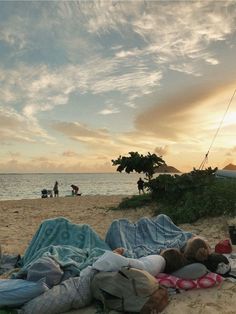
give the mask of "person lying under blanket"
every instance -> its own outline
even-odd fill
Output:
[[[208,260],[211,253],[211,249],[207,247],[207,243],[195,240],[198,238],[191,233],[183,231],[174,224],[168,216],[164,215],[159,215],[152,218],[142,218],[135,224],[123,219],[113,221],[106,235],[106,241],[104,241],[87,225],[78,225],[74,224],[62,217],[47,220],[42,223],[32,240],[21,261],[21,266],[26,275],[32,264],[42,257],[46,256],[55,260],[65,272],[69,269],[70,278],[63,276],[63,281],[54,286],[49,290],[25,304],[19,313],[32,314],[53,314],[65,312],[69,310],[83,307],[91,303],[92,299],[90,289],[91,280],[98,270],[96,268],[101,260],[105,260],[105,253],[114,254],[116,258],[122,259],[122,263],[135,263],[152,274],[155,274],[163,271],[184,279],[196,279],[207,274],[207,267],[202,263]],[[124,250],[132,251],[133,255],[128,256]],[[125,250],[119,249],[123,245],[125,246]],[[120,256],[115,253],[121,253],[126,256]],[[110,249],[116,249],[114,253]],[[108,271],[107,267],[104,271]]]
[[[190,265],[184,266],[185,261],[182,254],[179,249],[164,249],[160,255],[152,255],[140,258],[139,259],[127,258],[121,255],[125,249],[119,248],[113,251],[107,251],[93,263],[93,265],[86,268],[81,272],[80,277],[76,277],[70,278],[55,286],[49,290],[25,304],[18,312],[20,314],[56,314],[65,312],[74,309],[78,309],[89,305],[92,301],[92,295],[90,287],[93,279],[96,274],[101,271],[116,271],[124,266],[128,266],[148,271],[151,275],[156,276],[160,273],[167,272],[171,273],[175,270],[173,274],[181,276],[182,271],[183,278],[191,275],[191,279],[199,278],[206,274],[207,270],[203,264],[195,263]]]

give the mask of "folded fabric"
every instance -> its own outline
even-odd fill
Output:
[[[26,280],[20,279],[1,279],[0,282],[0,308],[5,306],[14,307],[20,306],[32,299],[38,296],[48,290],[48,288],[44,281],[35,282],[31,282]]]
[[[118,271],[122,268],[120,267],[126,266],[138,269],[145,270],[154,276],[161,272],[163,272],[165,267],[165,260],[162,256],[158,255],[151,255],[139,258],[139,259],[128,258],[110,251],[107,251],[100,257],[98,259],[93,265],[93,269],[95,269],[99,271]]]
[[[44,279],[44,280],[49,288],[60,283],[62,279],[62,277],[64,273],[61,269],[59,264],[51,258],[46,256],[43,256],[37,260],[29,267],[27,275],[27,280],[36,282],[40,280],[40,279]]]
[[[92,266],[93,269],[100,271],[116,271],[120,269],[121,267],[129,265],[128,258],[122,256],[112,252],[108,251],[106,251],[102,256],[98,258],[98,259]]]
[[[223,277],[215,273],[209,273],[202,277],[195,280],[188,280],[179,278],[172,275],[164,274],[165,273],[161,273],[156,276],[156,278],[160,285],[161,285],[167,288],[172,288],[186,290],[201,288],[208,288],[213,287],[220,284],[223,281]]]

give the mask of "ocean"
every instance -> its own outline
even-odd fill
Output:
[[[52,190],[55,182],[58,181],[59,185],[59,196],[64,196],[71,195],[71,189],[70,185],[73,184],[79,186],[79,190],[82,195],[131,195],[138,194],[137,185],[137,181],[139,177],[145,178],[144,176],[137,173],[129,173],[131,174],[115,172],[116,173],[76,173],[72,174],[58,173],[44,173],[6,174],[0,174],[0,200],[36,199],[37,198],[41,198],[41,190],[44,189]]]

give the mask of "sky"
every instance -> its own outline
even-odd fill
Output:
[[[0,1],[0,173],[49,172],[116,172],[111,160],[135,151],[145,155],[149,152],[162,157],[166,163],[184,172],[198,168],[210,147],[206,167],[217,167],[221,169],[229,163],[236,164],[236,99],[233,95],[236,88],[236,1],[146,1],[98,1]]]

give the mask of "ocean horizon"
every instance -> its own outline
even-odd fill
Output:
[[[144,174],[132,173],[129,174],[125,173],[113,172],[115,173],[4,173],[0,174],[0,200],[8,200],[31,199],[41,198],[41,192],[43,189],[52,190],[55,182],[58,181],[59,185],[59,196],[71,196],[71,184],[79,185],[79,192],[83,195],[133,195],[138,194],[137,185],[137,181],[141,176],[144,180]]]

